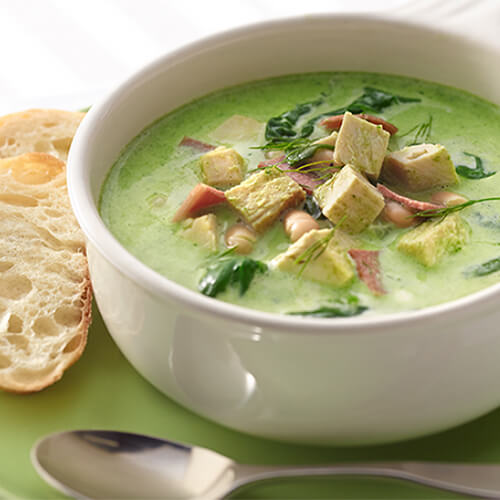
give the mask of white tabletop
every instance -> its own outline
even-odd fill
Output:
[[[222,30],[240,25],[283,16],[299,16],[309,13],[336,12],[373,12],[384,14],[391,12],[405,19],[426,18],[427,22],[443,24],[443,19],[459,20],[460,29],[466,19],[471,31],[480,34],[489,30],[498,34],[500,25],[500,0],[224,0],[0,0],[0,45],[1,49],[0,96],[0,114],[32,107],[51,106],[65,108],[85,107],[143,64],[172,49],[197,38]],[[485,15],[485,9],[493,6],[495,15]]]

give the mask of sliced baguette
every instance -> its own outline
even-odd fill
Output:
[[[66,162],[70,146],[75,132],[85,113],[50,109],[34,109],[26,111],[15,113],[0,117],[0,159],[19,155],[30,152],[36,152],[49,153],[61,160]]]
[[[53,156],[42,153],[29,153],[0,161],[0,388],[12,392],[26,393],[40,390],[61,378],[63,372],[81,356],[85,346],[91,314],[91,292],[84,246],[84,238],[71,209],[65,183],[65,164]]]

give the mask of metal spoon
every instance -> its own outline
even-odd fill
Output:
[[[247,484],[270,479],[304,476],[323,476],[354,475],[388,477],[407,480],[429,486],[480,497],[500,499],[500,465],[411,462],[338,464],[329,466],[258,466],[238,464],[229,458],[207,449],[137,434],[111,431],[81,430],[57,433],[47,436],[36,443],[31,452],[32,461],[38,473],[50,484],[67,495],[85,499],[180,499],[213,500],[223,498]]]

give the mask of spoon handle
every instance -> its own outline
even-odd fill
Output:
[[[353,475],[382,477],[406,480],[428,486],[487,499],[500,499],[500,465],[421,462],[403,462],[377,463],[360,463],[340,464],[329,466],[263,466],[235,465],[234,472],[235,472],[234,481],[228,494],[250,483],[272,479],[311,476],[348,476]]]

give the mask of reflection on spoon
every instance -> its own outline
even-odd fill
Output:
[[[356,463],[328,466],[254,466],[238,464],[226,457],[205,448],[190,446],[147,436],[123,432],[109,431],[81,430],[57,433],[47,436],[34,445],[31,455],[32,461],[38,473],[50,484],[65,494],[78,498],[107,499],[111,498],[130,499],[182,499],[213,500],[222,498],[245,485],[259,481],[280,478],[304,476],[352,475],[387,477],[403,479],[456,492],[488,498],[500,498],[500,466],[494,465],[403,462],[363,464]]]

